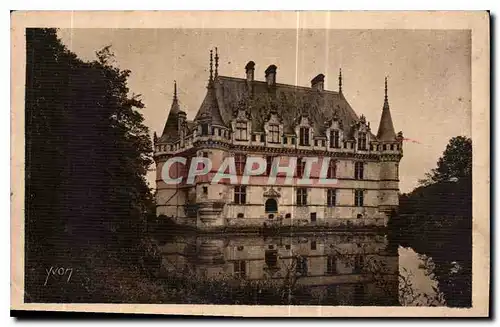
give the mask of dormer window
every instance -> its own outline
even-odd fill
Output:
[[[299,134],[299,145],[302,146],[308,146],[310,145],[309,140],[309,128],[305,127],[300,127]]]
[[[248,139],[248,135],[247,130],[248,132],[247,123],[245,122],[237,122],[236,125],[236,132],[235,139],[238,141],[245,141]]]
[[[279,143],[280,138],[279,137],[279,125],[274,124],[270,124],[269,127],[268,142],[273,143]]]
[[[339,130],[332,130],[330,133],[330,148],[339,148],[340,146],[340,134]]]
[[[358,150],[362,150],[366,151],[367,149],[367,140],[366,133],[359,133],[358,138]]]

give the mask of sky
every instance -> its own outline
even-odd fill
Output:
[[[130,91],[141,96],[146,108],[142,110],[146,124],[153,133],[161,134],[173,98],[173,82],[177,81],[179,102],[189,119],[193,119],[204,97],[208,78],[209,50],[218,46],[220,59],[219,75],[245,78],[245,64],[252,59],[256,63],[255,78],[264,81],[264,71],[271,63],[277,66],[277,82],[310,87],[310,79],[322,72],[325,76],[325,89],[338,91],[338,68],[342,68],[344,95],[358,115],[364,114],[375,135],[378,128],[384,97],[384,77],[388,76],[388,96],[395,130],[402,131],[407,140],[404,145],[404,154],[400,166],[400,192],[408,192],[418,185],[418,180],[435,167],[450,138],[461,135],[471,137],[471,45],[470,32],[465,30],[402,30],[276,29],[59,29],[59,37],[66,46],[83,60],[94,60],[96,51],[110,44],[118,67],[131,70],[129,81]],[[154,186],[154,173],[149,180]]]

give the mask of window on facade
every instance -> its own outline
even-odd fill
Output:
[[[242,213],[238,213],[237,218],[244,218],[244,214]]]
[[[203,185],[202,190],[203,194],[208,194],[208,187],[204,186]]]
[[[318,146],[318,140],[314,140],[314,146]]]
[[[288,212],[285,216],[285,218],[288,218],[286,219],[291,218],[291,214],[289,213]]]
[[[305,275],[307,275],[308,271],[308,267],[307,258],[299,256],[296,260],[296,272],[304,276]]]
[[[355,162],[355,179],[356,179],[360,180],[364,178],[364,163],[362,162]]]
[[[383,148],[384,151],[387,150],[387,145],[385,144],[384,143]]]
[[[354,266],[354,273],[361,273],[363,269],[364,263],[364,261],[363,256],[360,255],[355,257]]]
[[[304,176],[305,166],[306,162],[302,158],[298,158],[297,161],[296,171],[296,175],[301,178]]]
[[[243,175],[246,161],[246,156],[242,154],[236,154],[235,156],[235,160],[236,174],[239,175]]]
[[[360,207],[362,207],[364,204],[364,194],[363,190],[355,190],[355,194],[354,195],[355,199],[354,200],[355,206]]]
[[[234,203],[237,204],[245,204],[246,202],[246,186],[235,186],[234,191]]]
[[[296,201],[297,205],[302,206],[308,205],[307,204],[307,189],[305,188],[298,188],[296,191]]]
[[[390,146],[390,150],[393,151],[394,149],[394,144],[391,144]]]
[[[222,130],[220,129],[218,129],[218,136],[222,136]]]
[[[279,125],[271,124],[273,125],[269,125],[269,131],[268,138],[268,142],[273,143],[279,143],[280,138],[279,135]]]
[[[265,262],[268,268],[269,267],[277,267],[278,255],[277,251],[275,250],[271,250],[273,251],[266,250],[265,253]]]
[[[312,212],[311,214],[310,212],[310,216],[311,222],[316,222],[317,218],[317,214],[316,212]]]
[[[254,134],[251,135],[251,140],[254,141],[256,141],[256,135]]]
[[[343,146],[344,144],[344,148],[348,148],[348,142],[344,142]]]
[[[328,256],[327,259],[327,267],[326,272],[328,275],[332,275],[337,274],[337,266],[336,268],[337,261],[335,256]]]
[[[366,133],[359,133],[358,136],[358,150],[367,150],[367,138]]]
[[[235,261],[234,264],[234,272],[235,276],[243,278],[246,276],[246,263],[247,262],[239,260],[241,261]]]
[[[328,179],[332,179],[336,178],[337,162],[334,160],[330,160],[327,172],[327,177]]]
[[[287,142],[287,138],[288,137],[284,136],[282,138],[283,145],[284,143],[286,146]]]
[[[208,124],[202,124],[201,127],[201,135],[204,136],[208,135],[209,131],[209,127]]]
[[[237,122],[236,125],[236,132],[235,139],[238,141],[245,141],[248,139],[247,130],[247,123],[243,122]]]
[[[294,145],[296,144],[296,139],[297,138],[293,137],[291,139],[291,144]]]
[[[340,135],[339,130],[332,130],[330,133],[330,148],[339,148],[340,146]]]
[[[299,145],[304,146],[308,146],[310,145],[309,140],[309,128],[305,127],[300,127],[299,134]]]
[[[334,207],[336,204],[336,189],[328,189],[327,192],[327,206],[330,207]]]
[[[316,250],[317,249],[317,245],[316,241],[311,241],[311,250]]]
[[[267,156],[266,159],[266,175],[270,175],[272,170],[273,158],[272,156]]]
[[[265,136],[266,135],[262,134],[260,136],[260,142],[264,143],[265,141]]]
[[[211,135],[215,135],[215,129],[213,126],[211,129]]]

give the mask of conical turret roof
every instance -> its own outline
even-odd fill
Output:
[[[385,92],[384,103],[381,118],[377,135],[377,139],[380,141],[392,141],[396,139],[396,134],[394,128],[389,106],[387,92],[387,78],[385,78]]]

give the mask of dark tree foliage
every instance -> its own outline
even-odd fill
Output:
[[[431,171],[431,173],[426,174],[426,179],[419,181],[423,185],[427,185],[438,182],[457,181],[466,178],[470,178],[472,175],[472,139],[462,136],[458,136],[451,138],[443,154],[439,159],[437,163],[437,167]]]
[[[420,254],[426,254],[432,258],[436,266],[435,273],[439,282],[439,289],[444,292],[447,305],[461,307],[471,306],[472,233],[472,150],[471,139],[459,136],[451,139],[442,156],[437,163],[437,168],[427,175],[427,179],[418,187],[408,194],[400,195],[399,215],[392,217],[390,225],[402,246],[411,247]],[[461,266],[457,272],[453,269],[453,262],[457,262]]]
[[[46,274],[45,269],[59,265],[84,270],[83,258],[92,252],[115,253],[131,265],[140,258],[140,247],[147,217],[151,214],[153,199],[145,178],[147,169],[151,164],[152,145],[140,109],[145,108],[138,95],[129,96],[127,81],[131,71],[118,69],[111,64],[113,56],[108,47],[98,52],[96,60],[89,62],[81,61],[60,42],[55,29],[26,29],[27,52],[26,79],[26,131],[26,194],[25,199],[26,291],[27,299],[39,299],[37,287],[44,282]]]

